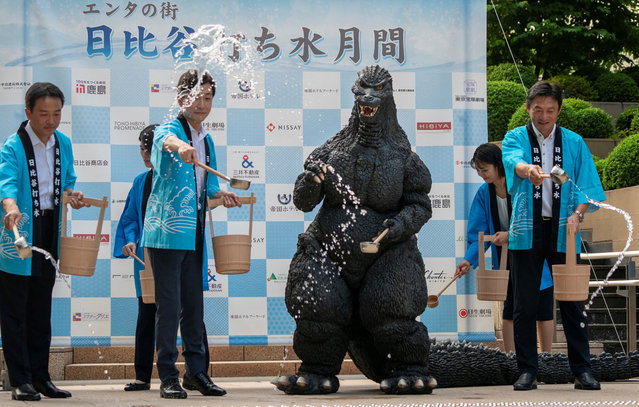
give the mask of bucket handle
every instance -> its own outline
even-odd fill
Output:
[[[480,231],[479,233],[478,231],[478,270],[482,272],[485,271],[485,254],[484,237],[484,233]]]
[[[576,267],[576,238],[574,230],[574,225],[571,221],[566,224],[566,257],[565,264],[568,266]]]
[[[479,249],[478,247],[479,261],[479,269],[483,271],[485,270],[485,250],[481,250],[484,248],[484,241],[493,242],[495,235],[486,235],[482,232],[478,232],[478,241]],[[506,270],[507,266],[508,242],[502,245],[500,261],[500,270]]]
[[[249,236],[252,238],[252,231],[253,209],[254,205],[257,201],[255,197],[253,191],[249,197],[239,197],[240,204],[250,204],[250,206]],[[223,198],[217,198],[215,199],[208,199],[207,204],[209,215],[211,234],[212,238],[214,236],[213,229],[213,223],[211,209],[220,206],[224,204]]]
[[[100,240],[100,236],[103,223],[105,210],[108,204],[107,196],[103,196],[102,200],[84,197],[82,200],[82,202],[90,206],[101,207],[98,223],[96,229],[96,233],[94,239],[99,242]],[[67,205],[71,200],[70,194],[64,194],[62,197],[62,202],[63,206],[62,210],[61,231],[61,236],[66,236],[67,212]]]

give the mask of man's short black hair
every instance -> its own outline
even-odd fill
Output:
[[[153,144],[154,131],[158,124],[151,124],[143,129],[140,133],[139,138],[141,145],[145,150],[150,152]]]
[[[199,78],[198,71],[194,69],[190,69],[182,74],[179,79],[177,85],[178,97],[181,98],[188,95],[191,90],[195,88],[198,83],[198,77],[199,79],[199,85],[202,86],[206,84],[211,84],[212,96],[214,98],[216,89],[215,82],[212,77],[208,72],[204,72]]]
[[[490,164],[496,166],[498,173],[500,177],[505,177],[505,171],[502,159],[502,153],[500,148],[496,145],[492,143],[485,143],[477,147],[472,158],[470,162],[471,167],[475,170],[477,165],[486,164]]]
[[[543,97],[551,97],[557,101],[560,108],[562,105],[562,90],[556,83],[547,81],[537,81],[528,91],[526,102],[528,108],[532,103],[535,98],[540,96]]]
[[[60,99],[63,107],[64,103],[64,96],[61,90],[55,85],[51,83],[47,82],[36,82],[30,86],[25,95],[25,106],[29,111],[33,111],[33,109],[37,100],[48,96]]]

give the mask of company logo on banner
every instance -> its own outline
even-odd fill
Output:
[[[392,72],[393,82],[393,94],[396,106],[399,109],[415,109],[415,72]]]
[[[239,79],[231,75],[227,75],[227,108],[254,108],[263,109],[265,105],[264,102],[265,94],[264,71],[255,71],[250,79],[246,78]]]
[[[303,107],[311,109],[334,109],[336,106],[340,106],[340,86],[340,74],[333,72],[303,72]]]
[[[140,132],[148,125],[149,109],[145,107],[111,107],[110,124],[111,144],[136,145],[140,145],[139,136]]]
[[[492,308],[485,307],[483,308],[459,308],[458,313],[459,317],[463,319],[470,318],[468,319],[477,318],[490,318],[492,321]]]
[[[257,146],[246,147],[229,148],[227,152],[227,163],[231,178],[237,178],[260,183],[265,183],[265,148]]]
[[[452,129],[453,121],[453,113],[452,109],[434,109],[430,110],[418,109],[416,112],[416,145],[421,146],[448,146],[453,144],[453,133]]]
[[[266,184],[266,221],[304,221],[304,213],[297,208],[293,202],[293,184]]]
[[[222,298],[226,298],[228,295],[228,276],[216,273],[215,270],[215,263],[212,253],[209,253],[208,267],[207,274],[207,281],[209,290],[204,292],[204,297]]]
[[[424,258],[425,268],[425,274],[428,290],[431,295],[438,292],[449,282],[453,275],[456,266],[454,258],[447,258],[441,257],[439,258]],[[455,294],[455,282],[449,289],[448,294]]]
[[[303,117],[302,110],[298,109],[265,109],[265,139],[266,145],[273,146],[302,146],[303,142]]]
[[[74,160],[74,166],[78,177],[77,182],[109,182],[111,178],[110,158],[111,152],[110,144],[73,144]]]
[[[215,146],[227,145],[227,115],[226,113],[227,109],[223,108],[212,108],[210,113],[202,124],[205,131],[211,135]]]
[[[110,336],[111,328],[111,310],[110,298],[71,298],[71,336],[87,336],[91,337]]]
[[[454,182],[469,182],[482,183],[483,179],[478,175],[476,170],[472,168],[471,161],[477,146],[454,146],[453,152],[454,168]],[[472,200],[473,197],[468,197]]]
[[[454,220],[455,218],[454,183],[433,183],[429,195],[433,214],[432,219],[435,220]]]
[[[229,335],[266,335],[268,331],[267,326],[268,319],[266,314],[267,310],[267,299],[264,297],[231,297],[228,299],[229,315]]]
[[[32,84],[32,68],[19,66],[21,67],[0,67],[0,105],[19,105],[24,106],[25,101],[24,98],[26,91]],[[17,125],[13,124],[12,125],[17,129]]]
[[[152,107],[156,107],[169,108],[174,103],[176,103],[176,97],[177,93],[175,85],[179,76],[171,70],[155,70],[151,69],[148,74],[149,80],[148,88],[149,90],[149,105]]]
[[[455,72],[453,75],[453,109],[480,109],[485,110],[487,105],[486,74],[481,73],[463,73]]]
[[[61,132],[66,135],[73,141],[72,136],[72,105],[64,105],[62,111],[62,115],[60,123],[57,130]]]
[[[290,265],[290,260],[284,259],[267,259],[266,265],[267,297],[285,297],[285,289],[288,277],[288,272]]]
[[[110,70],[106,69],[88,69],[72,68],[72,105],[103,106],[105,107],[110,105]]]

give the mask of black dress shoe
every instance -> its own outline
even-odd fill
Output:
[[[182,385],[184,389],[189,390],[199,390],[194,382],[194,380],[193,376],[190,376],[185,373],[182,381]]]
[[[33,386],[37,391],[41,393],[45,396],[49,398],[69,398],[72,396],[70,392],[58,388],[50,381],[38,382],[40,381],[34,381]]]
[[[22,401],[39,401],[41,398],[40,394],[34,389],[33,385],[29,383],[25,383],[16,387],[12,390],[12,399]]]
[[[124,390],[125,391],[133,391],[150,390],[150,383],[141,383],[133,382],[125,385]]]
[[[575,389],[588,390],[600,390],[601,388],[600,383],[594,378],[590,372],[582,372],[575,377],[574,386]]]
[[[201,372],[193,376],[189,376],[185,374],[184,378],[191,384],[193,384],[200,393],[205,396],[222,396],[226,394],[226,391],[220,387],[214,384],[210,378],[205,373]]]
[[[176,378],[173,379],[168,379],[162,382],[160,388],[160,394],[162,398],[173,399],[187,399],[187,394],[180,385],[179,380]]]
[[[536,374],[530,373],[522,373],[518,379],[513,386],[515,391],[522,391],[536,389],[537,385],[535,380],[536,378]]]

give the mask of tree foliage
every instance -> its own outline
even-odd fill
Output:
[[[633,57],[639,56],[639,0],[488,0],[487,57],[489,66],[512,61],[495,13],[496,9],[518,64],[534,66],[536,75],[548,78],[556,75],[599,65],[608,67],[628,61],[628,56]]]

